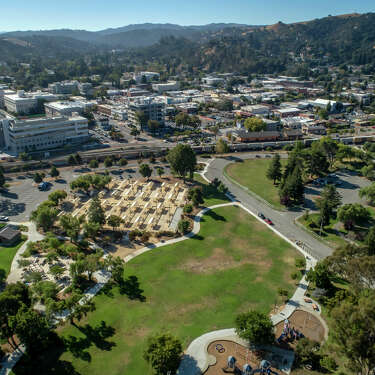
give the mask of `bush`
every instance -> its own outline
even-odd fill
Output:
[[[292,272],[291,275],[290,275],[293,280],[297,280],[299,277],[299,273],[297,272]]]
[[[324,356],[324,357],[320,359],[320,366],[330,372],[334,372],[337,370],[338,366],[336,362],[332,357],[328,356]]]
[[[305,269],[306,267],[306,259],[304,258],[298,258],[296,259],[295,260],[295,264],[296,268],[301,269]]]
[[[128,162],[125,158],[121,158],[119,161],[119,165],[121,166],[125,166],[129,163]]]
[[[183,209],[183,212],[187,214],[190,214],[193,210],[193,208],[191,204],[186,204]]]
[[[150,234],[148,232],[144,232],[141,236],[140,239],[143,243],[147,243],[150,237]]]
[[[185,220],[180,220],[178,224],[178,229],[179,233],[184,234],[188,233],[190,228],[190,225],[189,221]]]

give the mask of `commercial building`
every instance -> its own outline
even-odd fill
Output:
[[[78,102],[63,101],[59,102],[46,103],[44,104],[46,116],[50,117],[65,116],[71,116],[74,112],[79,114],[83,113],[86,109],[90,108],[94,105],[92,103]]]
[[[169,81],[166,83],[160,83],[152,84],[152,89],[158,93],[161,94],[165,92],[179,90],[180,84],[179,86],[179,82],[175,81]]]
[[[88,122],[86,118],[80,117],[76,112],[70,117],[63,116],[50,118],[39,118],[19,120],[20,119],[11,119],[7,118],[2,120],[5,147],[10,151],[17,154],[24,151],[43,150],[57,148],[67,144],[71,145],[81,143],[87,140],[89,135],[88,130]]]
[[[59,82],[53,83],[48,85],[48,89],[51,93],[61,95],[67,95],[72,94],[76,91],[78,91],[78,82],[76,81],[65,81],[63,82]]]
[[[7,246],[11,246],[20,241],[21,239],[21,232],[8,225],[7,225],[0,230],[0,244],[3,245]]]
[[[143,81],[149,82],[153,80],[159,80],[160,76],[160,74],[156,72],[152,72],[142,71],[144,72],[140,72],[134,73],[133,78],[136,82],[136,83],[140,83]]]
[[[140,124],[138,116],[138,113],[144,113],[146,120],[154,120],[158,121],[162,125],[164,125],[164,121],[165,113],[164,114],[165,105],[163,102],[157,101],[152,98],[141,98],[129,104],[128,118],[131,123],[139,128],[144,128],[144,124]]]
[[[20,90],[15,94],[8,94],[4,95],[4,104],[7,111],[13,113],[26,115],[37,109],[38,105],[38,101],[40,100],[49,102],[58,99],[55,95],[48,93],[42,92],[26,93],[22,90]]]

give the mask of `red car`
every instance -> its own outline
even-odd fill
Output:
[[[272,225],[273,225],[273,222],[268,218],[267,218],[264,220],[267,224]]]

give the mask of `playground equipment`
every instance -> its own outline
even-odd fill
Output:
[[[252,368],[249,364],[245,364],[243,367],[243,375],[251,375],[252,373]]]
[[[236,361],[235,357],[232,356],[228,356],[227,363],[227,367],[231,369],[234,369],[235,367]]]
[[[225,349],[222,344],[216,344],[215,349],[221,354],[225,352]]]

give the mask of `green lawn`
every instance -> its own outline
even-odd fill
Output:
[[[209,185],[206,180],[204,180],[202,176],[196,173],[194,175],[194,181],[196,182],[202,187],[204,199],[204,205],[208,207],[219,204],[226,203],[230,202],[230,201],[226,196],[225,194],[219,192],[214,188],[210,186]]]
[[[0,247],[0,281],[2,277],[2,273],[6,277],[9,273],[12,261],[17,251],[22,245],[25,241],[21,241],[21,242],[14,246],[10,247]]]
[[[271,204],[275,208],[280,210],[284,208],[280,203],[278,189],[272,182],[266,178],[266,172],[270,164],[272,159],[250,159],[240,163],[234,163],[227,166],[225,170],[228,176],[247,188],[251,191]],[[285,165],[286,161],[287,160],[281,159],[282,166]]]
[[[90,314],[77,328],[68,324],[59,329],[59,335],[65,338],[67,343],[62,353],[53,348],[45,354],[44,360],[33,358],[33,367],[43,363],[52,373],[89,375],[152,374],[142,356],[146,338],[151,334],[168,331],[179,337],[185,348],[194,338],[212,330],[233,327],[236,314],[254,308],[268,313],[277,299],[277,287],[284,287],[292,294],[296,284],[290,279],[291,272],[295,270],[294,261],[299,255],[294,248],[277,236],[263,224],[237,206],[219,208],[206,214],[203,219],[200,233],[192,239],[156,249],[132,260],[126,267],[127,286],[121,293],[117,287],[95,297],[96,311]],[[22,361],[15,369],[16,374],[36,373],[35,368],[24,370]],[[129,299],[128,294],[135,296],[141,294],[145,300]],[[43,369],[38,369],[38,373],[43,373]]]

